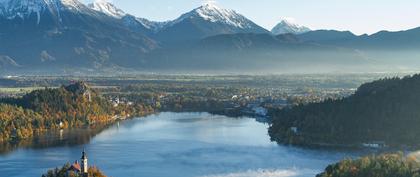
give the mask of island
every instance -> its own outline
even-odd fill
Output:
[[[272,140],[283,144],[287,144],[309,146],[360,146],[377,148],[386,147],[412,147],[420,145],[420,129],[418,128],[420,124],[420,75],[382,79],[361,85],[353,95],[340,99],[330,99],[317,103],[302,104],[288,108],[272,110],[270,114],[272,118],[272,124],[269,129],[269,134]]]
[[[93,166],[89,167],[87,154],[84,149],[82,153],[81,161],[76,161],[72,164],[68,163],[64,165],[64,166],[60,168],[56,168],[52,170],[48,170],[48,172],[47,173],[42,175],[42,177],[107,177],[95,166]]]

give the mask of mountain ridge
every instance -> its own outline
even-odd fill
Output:
[[[116,18],[121,18],[128,14],[126,13],[122,10],[118,8],[113,4],[108,2],[105,0],[95,0],[94,2],[87,5],[90,8],[97,11],[101,12],[105,14]]]
[[[26,15],[21,17],[7,18],[8,16],[0,15],[0,41],[0,54],[12,58],[17,63],[23,67],[38,68],[76,68],[80,67],[95,68],[99,68],[105,66],[111,67],[115,65],[129,66],[132,63],[140,62],[137,58],[154,49],[159,47],[156,41],[140,33],[133,32],[124,27],[119,20],[93,10],[76,0],[48,0],[48,4],[43,0],[30,1],[24,0],[22,1],[14,1],[13,7],[22,7],[13,13],[29,12]],[[64,8],[59,8],[50,10],[46,10],[52,2],[57,3]],[[4,9],[10,5],[8,0],[4,0],[0,4],[0,9]],[[34,11],[30,9],[34,7],[43,7]],[[70,9],[65,3],[71,3]],[[26,3],[24,2],[37,2],[35,3]],[[78,8],[76,10],[73,5]]]
[[[272,28],[271,33],[275,34],[276,35],[291,33],[294,34],[302,34],[311,31],[311,29],[307,27],[292,22],[285,19]]]
[[[232,10],[224,9],[212,4],[205,4],[193,10],[182,15],[173,21],[169,21],[165,28],[156,34],[156,38],[162,41],[172,43],[177,42],[198,40],[207,37],[221,34],[244,33],[268,33],[267,30],[259,26],[244,16]]]
[[[85,69],[93,71],[103,69],[109,70],[118,69],[146,70],[150,71],[170,68],[175,65],[180,71],[192,67],[198,69],[220,69],[225,70],[236,69],[244,71],[260,69],[281,72],[293,68],[300,71],[329,72],[342,71],[355,72],[387,70],[391,68],[402,69],[412,68],[420,65],[417,59],[420,55],[415,49],[420,46],[420,28],[397,32],[381,32],[371,35],[358,36],[348,31],[320,30],[311,31],[301,34],[274,35],[237,12],[212,5],[204,5],[182,15],[175,20],[164,22],[154,22],[128,14],[112,4],[103,1],[102,8],[89,7],[76,0],[24,0],[20,1],[0,0],[0,26],[0,56],[3,56],[1,63],[23,71],[36,68],[40,70],[49,69],[63,72]],[[20,7],[14,10],[6,11],[7,7]],[[61,4],[62,8],[56,8],[57,3]],[[15,16],[21,12],[27,15]],[[40,3],[42,8],[36,8]],[[351,69],[344,66],[349,65]]]

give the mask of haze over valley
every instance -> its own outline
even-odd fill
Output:
[[[75,0],[31,1],[25,0],[17,1],[5,0],[0,3],[0,41],[0,66],[2,74],[25,73],[55,73],[59,74],[90,73],[101,71],[106,73],[125,72],[192,73],[262,73],[321,73],[340,72],[344,73],[367,72],[402,72],[416,70],[420,63],[417,62],[420,32],[419,28],[396,32],[383,31],[370,35],[356,35],[348,31],[322,30],[312,31],[308,28],[291,22],[286,19],[281,21],[271,30],[265,29],[238,12],[221,7],[213,3],[207,3],[188,12],[173,20],[162,22],[155,22],[128,14],[109,2],[99,1],[87,5]]]
[[[318,1],[274,0],[255,1],[187,0],[0,0],[0,176],[15,177],[39,176],[44,177],[323,177],[420,177],[420,171],[420,100],[420,1],[403,0],[399,1],[329,0]]]

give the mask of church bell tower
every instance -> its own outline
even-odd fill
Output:
[[[83,150],[81,160],[81,175],[84,177],[88,177],[88,160],[85,150]]]

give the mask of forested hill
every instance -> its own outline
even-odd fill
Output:
[[[48,88],[41,90],[36,90],[30,93],[25,95],[21,98],[11,98],[5,99],[1,102],[21,107],[42,113],[47,114],[55,113],[56,114],[70,114],[93,115],[110,114],[111,105],[94,90],[89,88],[84,82],[78,82],[73,84],[55,89]],[[63,115],[50,115],[60,117]]]
[[[111,123],[115,121],[115,116],[138,115],[147,112],[151,112],[154,110],[147,110],[143,109],[142,105],[132,105],[134,106],[123,105],[115,107],[95,90],[89,88],[84,82],[78,82],[67,86],[63,86],[59,88],[52,89],[48,88],[41,90],[36,90],[20,98],[10,98],[0,99],[0,142],[16,141],[28,138],[45,131],[53,129],[82,127],[100,123],[105,124]]]
[[[387,154],[376,156],[369,156],[354,160],[352,159],[347,159],[335,164],[328,166],[323,173],[316,176],[319,177],[420,177],[420,165],[416,158],[412,156],[407,156],[407,157],[400,153],[401,154]]]
[[[391,146],[401,146],[403,145],[416,146],[420,145],[420,74],[403,78],[396,78],[384,79],[365,84],[358,89],[354,95],[340,100],[329,100],[319,103],[314,103],[306,105],[302,105],[287,109],[273,111],[273,122],[269,130],[272,140],[282,143],[300,145],[359,145],[363,143],[383,142]]]

